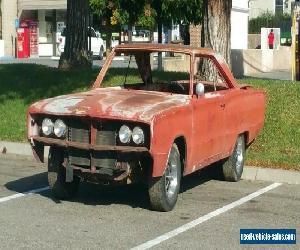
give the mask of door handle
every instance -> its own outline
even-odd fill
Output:
[[[223,109],[225,109],[226,104],[225,106],[225,104],[226,103],[222,104],[219,106]]]

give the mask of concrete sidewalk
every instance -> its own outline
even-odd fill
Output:
[[[0,141],[0,154],[13,154],[27,156],[33,156],[33,155],[30,144],[28,143],[19,143],[3,141]],[[47,156],[50,148],[46,147],[45,154],[45,156]]]
[[[280,70],[276,71],[268,72],[263,72],[255,74],[249,74],[244,76],[250,77],[266,79],[283,80],[287,80],[291,81],[292,79],[292,72],[289,70]]]
[[[266,168],[252,167],[245,167],[243,174],[242,179],[249,180],[256,180],[263,181],[278,182],[290,184],[300,184],[300,171],[292,171],[277,169]],[[28,156],[32,157],[33,156],[31,148],[29,143],[19,143],[3,141],[0,141],[0,154],[14,154],[19,155]],[[48,157],[49,147],[46,147],[45,152],[45,157]]]

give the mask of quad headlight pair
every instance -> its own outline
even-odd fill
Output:
[[[63,120],[58,119],[53,123],[51,119],[47,118],[45,118],[42,123],[42,131],[44,135],[49,136],[54,133],[55,135],[56,136],[60,138],[65,136],[67,128],[66,124],[62,121]]]
[[[119,139],[121,143],[126,144],[130,142],[131,140],[132,139],[135,144],[139,145],[144,143],[145,139],[144,133],[142,129],[139,127],[135,127],[132,131],[128,126],[124,125],[120,128],[119,133]]]

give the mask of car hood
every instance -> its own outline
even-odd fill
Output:
[[[111,87],[109,88],[100,88],[81,93],[66,95],[40,101],[31,106],[29,112],[32,113],[38,113],[58,115],[68,115],[85,116],[103,118],[108,118],[130,120],[134,120],[146,122],[150,122],[155,116],[174,108],[178,108],[189,104],[191,98],[187,95],[169,94],[169,93],[135,90],[122,89],[119,87]]]

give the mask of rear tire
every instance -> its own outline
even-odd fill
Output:
[[[64,166],[62,165],[64,160],[64,153],[62,149],[54,147],[51,147],[49,152],[48,163],[48,181],[51,192],[54,197],[60,199],[68,199],[72,198],[77,194],[80,182],[80,178],[79,177],[74,175],[73,180],[72,182],[66,182],[66,170]]]
[[[150,199],[151,206],[153,210],[165,212],[170,211],[173,209],[177,201],[179,191],[180,187],[181,175],[181,167],[180,154],[177,145],[173,144],[171,148],[165,172],[163,176],[158,178],[152,178],[149,184],[148,190]]]
[[[232,155],[224,162],[222,166],[224,178],[226,181],[235,182],[239,181],[241,178],[243,172],[245,156],[245,140],[244,135],[239,135],[234,149]]]

